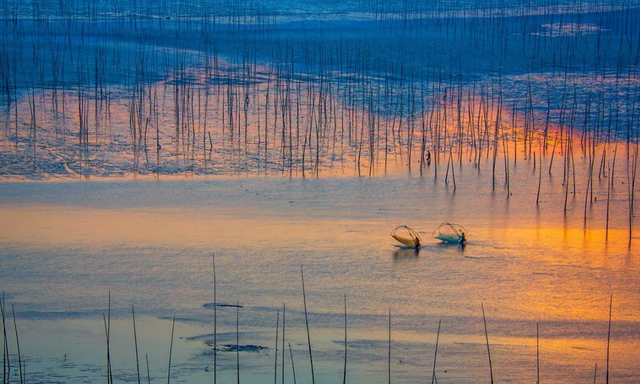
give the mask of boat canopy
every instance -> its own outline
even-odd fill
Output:
[[[443,241],[449,243],[463,243],[466,239],[468,232],[465,228],[457,224],[447,223],[446,222],[441,224],[436,228],[432,234],[432,237]]]
[[[407,226],[402,225],[395,228],[390,234],[392,237],[402,244],[408,247],[414,248],[418,246],[422,240],[418,232]]]

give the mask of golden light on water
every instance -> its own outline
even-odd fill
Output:
[[[637,213],[639,144],[637,10],[632,2],[588,1],[581,4],[382,1],[312,3],[282,0],[217,2],[92,1],[77,10],[66,3],[6,1],[0,27],[0,287],[3,308],[17,313],[7,323],[5,350],[14,364],[5,381],[25,381],[14,365],[18,353],[27,364],[28,381],[97,382],[114,367],[118,380],[135,381],[138,352],[131,343],[134,307],[139,320],[140,351],[152,360],[150,378],[209,384],[214,370],[222,381],[250,383],[290,381],[295,356],[300,382],[344,382],[411,384],[427,380],[432,370],[440,383],[513,382],[549,383],[608,382],[636,384],[640,375],[640,291]],[[442,222],[463,225],[469,243],[439,243],[431,234]],[[389,236],[392,229],[406,224],[422,237],[421,249],[404,247]],[[169,345],[175,346],[173,367],[166,362]],[[19,328],[24,354],[15,350]],[[344,364],[348,329],[349,370]]]

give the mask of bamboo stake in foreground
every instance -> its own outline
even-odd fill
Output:
[[[537,375],[537,379],[536,383],[539,384],[540,382],[540,371],[539,366],[540,368],[539,361],[539,327],[537,322],[536,325],[536,361]]]
[[[4,310],[5,297],[3,291],[2,297],[2,301],[0,301],[0,310],[2,319],[3,329],[3,383],[9,382],[10,366],[10,362],[8,344],[7,334],[6,327],[6,320]]]
[[[281,378],[282,384],[286,383],[285,382],[285,349],[286,327],[286,306],[287,305],[283,304],[283,314],[282,319],[283,317],[282,328],[282,351],[281,366],[282,364],[281,371]]]
[[[436,369],[437,355],[439,339],[439,335],[441,326],[441,320],[440,318],[438,325],[436,341],[433,366],[431,384],[434,384],[436,380]]]
[[[239,300],[237,300],[236,307],[236,368],[237,380],[237,384],[240,384],[240,374],[239,355],[239,310],[240,306],[239,304]]]
[[[167,384],[170,384],[171,366],[172,353],[174,336],[175,321],[175,317],[174,315],[173,319],[171,337],[171,341],[169,354],[168,369],[167,380]]]
[[[347,297],[345,293],[344,298],[344,359],[343,380],[343,384],[346,384],[347,364]]]
[[[488,334],[486,322],[486,319],[484,310],[483,303],[481,303],[483,318],[485,333],[486,341],[488,356],[490,372],[490,382],[493,384],[494,382],[492,370],[492,364],[489,345]]]
[[[277,314],[276,333],[275,346],[275,350],[274,357],[275,355],[274,362],[274,384],[278,383],[277,382],[277,370],[278,350],[278,340],[279,322],[280,312],[278,309]]]
[[[136,358],[137,379],[138,383],[139,384],[141,383],[140,373],[139,358],[138,346],[137,337],[135,318],[135,316],[134,305],[132,305],[132,313],[133,325],[134,339]]]
[[[111,363],[110,348],[110,307],[111,305],[110,292],[109,290],[108,299],[108,312],[106,318],[103,312],[103,318],[105,330],[106,339],[107,355],[107,384],[113,384],[112,371]]]
[[[308,342],[309,353],[310,359],[311,372],[312,378],[312,383],[315,384],[315,379],[313,362],[309,328],[308,317],[305,288],[304,283],[304,279],[303,266],[301,266],[302,289],[303,291],[303,299],[305,316],[305,320]]]
[[[217,380],[217,307],[216,284],[216,274],[215,257],[215,253],[212,253],[213,278],[213,305],[214,315],[213,322],[214,320],[213,349],[213,383],[216,384]]]
[[[16,343],[17,347],[19,375],[20,381],[21,384],[25,382],[25,378],[23,373],[23,369],[21,357],[19,338],[15,313],[14,305],[12,303],[12,314],[16,339]]]
[[[610,300],[609,316],[608,329],[607,343],[606,360],[606,376],[605,383],[608,384],[609,382],[609,372],[610,350],[610,343],[611,333],[612,311],[612,295],[611,293]]]
[[[288,343],[290,355],[292,365],[292,369],[294,384],[297,384],[296,376],[295,371],[295,367],[294,363],[292,350],[291,345],[292,344]]]
[[[388,380],[389,384],[391,383],[391,310],[389,307],[388,322]]]
[[[149,365],[148,354],[145,353],[146,365],[147,370],[147,374],[148,384],[151,384],[150,375]]]

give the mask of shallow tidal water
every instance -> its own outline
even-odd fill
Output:
[[[422,175],[393,174],[371,178],[341,177],[298,179],[270,177],[0,183],[0,289],[4,291],[7,312],[14,305],[28,382],[100,382],[106,376],[106,343],[103,315],[107,315],[109,291],[111,296],[111,355],[115,381],[137,381],[130,305],[135,305],[141,375],[146,381],[146,356],[152,381],[166,380],[173,316],[176,320],[171,373],[173,382],[203,383],[212,381],[213,286],[212,253],[216,255],[217,303],[238,304],[239,344],[267,347],[258,351],[243,351],[239,354],[241,382],[258,383],[273,380],[276,317],[286,304],[285,380],[293,383],[292,354],[298,382],[311,382],[300,271],[303,267],[315,377],[318,382],[342,381],[344,358],[344,294],[347,298],[348,342],[347,382],[358,383],[388,383],[388,320],[391,311],[391,382],[400,383],[428,382],[432,373],[438,323],[441,319],[436,371],[438,382],[461,383],[488,381],[490,376],[481,304],[485,311],[494,380],[505,382],[534,382],[536,378],[536,325],[539,331],[540,381],[559,383],[587,381],[605,382],[609,302],[613,296],[609,376],[616,383],[635,383],[639,377],[640,285],[636,229],[629,244],[627,187],[620,176],[612,194],[608,241],[605,237],[607,180],[595,184],[596,201],[588,206],[586,225],[583,220],[584,193],[569,198],[567,214],[563,212],[565,191],[556,173],[543,176],[538,209],[531,161],[519,159],[511,171],[510,196],[501,182],[492,193],[490,171],[478,171],[470,164],[456,165],[457,188],[434,176],[433,166]],[[467,247],[445,245],[430,237],[434,228],[444,221],[462,224],[470,233]],[[425,245],[418,251],[397,248],[388,232],[403,223],[420,231]],[[236,307],[218,307],[218,344],[236,344]],[[224,382],[236,379],[236,353],[218,351],[218,378]],[[282,379],[282,328],[278,344],[277,381]],[[586,161],[577,160],[577,173],[586,172]],[[10,335],[10,350],[15,360],[15,339]]]
[[[104,0],[80,3],[4,0],[0,27],[0,286],[11,382],[37,383],[103,383],[111,370],[114,382],[216,383],[239,382],[338,383],[344,380],[346,311],[347,347],[346,383],[595,382],[640,383],[640,267],[635,209],[640,105],[638,0],[611,1],[324,1],[286,0],[202,2]],[[468,246],[441,244],[430,235],[441,222],[461,223],[468,231]],[[400,249],[388,234],[399,225],[410,225],[424,237],[421,250]],[[304,276],[309,337],[306,324],[301,271]],[[213,253],[215,258],[217,296],[214,300]]]

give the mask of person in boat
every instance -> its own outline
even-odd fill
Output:
[[[417,236],[416,236],[414,240],[415,244],[415,249],[421,248],[420,247],[421,245],[420,240]]]
[[[465,243],[466,245],[466,236],[464,232],[462,232],[460,236],[460,241],[459,239],[460,244],[464,245]]]

